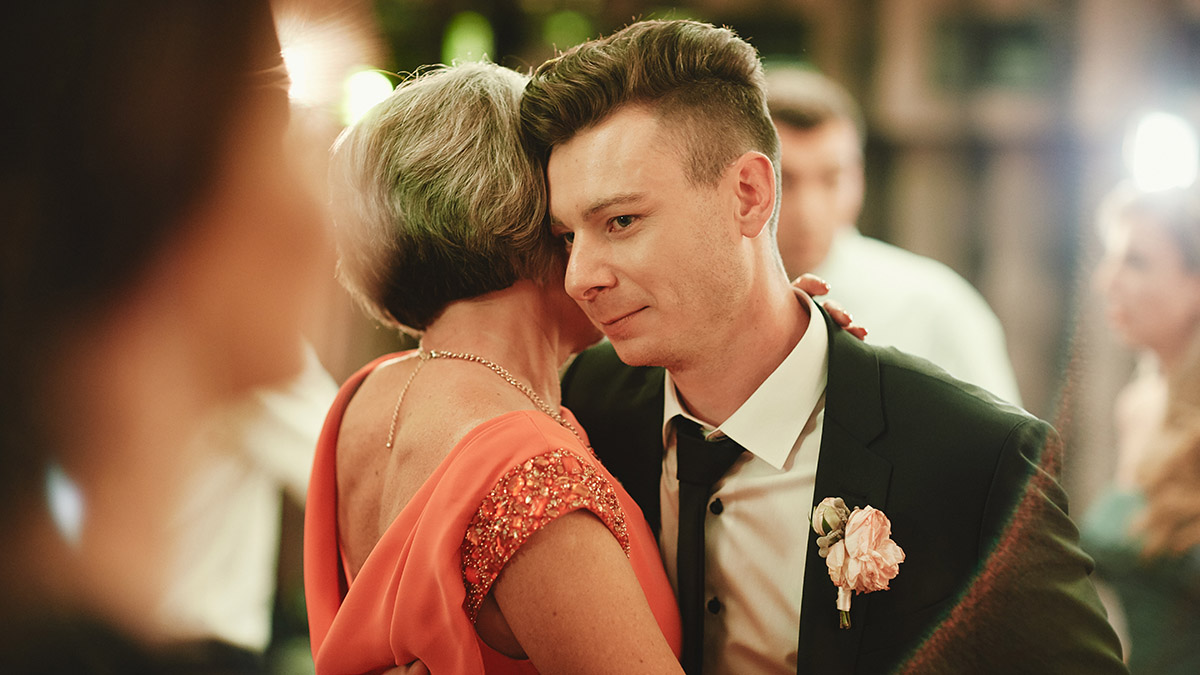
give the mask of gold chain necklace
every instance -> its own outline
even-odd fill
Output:
[[[390,423],[388,440],[385,447],[389,449],[393,447],[396,427],[400,405],[411,383],[426,361],[441,358],[457,359],[477,363],[488,368],[527,397],[538,409],[575,435],[582,445],[589,447],[583,440],[576,427],[559,412],[550,406],[528,386],[518,380],[505,368],[483,357],[474,354],[434,350],[425,351],[423,347],[419,347],[417,353],[419,360],[402,389],[397,399]]]

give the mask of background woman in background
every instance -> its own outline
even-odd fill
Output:
[[[301,365],[300,333],[318,291],[325,246],[319,210],[290,167],[283,140],[288,115],[287,82],[267,0],[50,0],[11,7],[0,24],[0,197],[4,206],[0,301],[4,314],[0,395],[0,518],[6,534],[5,566],[0,584],[0,672],[221,672],[254,670],[219,644],[160,644],[153,625],[152,605],[163,551],[164,503],[189,468],[192,426],[215,404],[295,374]]]
[[[1083,522],[1083,543],[1096,560],[1098,576],[1116,590],[1126,617],[1129,632],[1128,659],[1133,675],[1200,672],[1200,652],[1194,640],[1200,633],[1200,192],[1197,187],[1144,194],[1122,185],[1107,198],[1099,216],[1106,254],[1097,272],[1097,286],[1105,297],[1110,325],[1126,344],[1145,353],[1134,378],[1120,394],[1116,404],[1118,467],[1113,486],[1098,499]]]

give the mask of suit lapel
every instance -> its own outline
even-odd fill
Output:
[[[891,472],[891,464],[870,450],[869,444],[882,433],[885,425],[880,387],[878,362],[872,350],[838,327],[822,310],[829,336],[829,362],[825,412],[814,492],[814,505],[826,497],[842,497],[850,508],[872,505],[881,508],[886,502]],[[820,557],[813,532],[805,525],[809,540],[803,587],[800,622],[798,671],[802,673],[853,672],[869,608],[870,595],[855,595],[851,605],[851,629],[839,629],[836,605],[836,589],[829,577],[825,560]]]

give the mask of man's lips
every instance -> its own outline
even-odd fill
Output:
[[[641,307],[634,310],[614,317],[610,319],[597,319],[599,325],[605,328],[611,327],[636,314],[646,307]]]

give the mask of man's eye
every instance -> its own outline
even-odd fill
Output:
[[[623,229],[628,227],[634,223],[635,217],[631,215],[623,215],[612,218],[610,222],[618,228]]]

